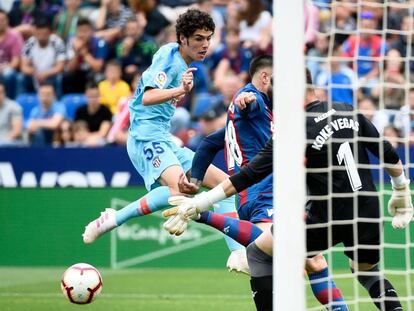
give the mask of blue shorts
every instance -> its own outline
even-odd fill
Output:
[[[178,165],[182,167],[185,173],[186,172],[191,169],[192,161],[195,153],[186,147],[178,147],[175,143],[170,140],[164,141],[139,141],[130,136],[129,136],[127,144],[127,152],[134,166],[143,179],[144,179],[145,185],[148,191],[157,187],[160,186],[158,180],[164,170],[173,165]]]
[[[238,206],[238,214],[240,219],[249,221],[253,223],[264,222],[273,222],[273,193],[266,193],[264,194],[260,194],[254,197],[248,199],[242,206]]]

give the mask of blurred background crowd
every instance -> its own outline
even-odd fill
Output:
[[[153,55],[162,44],[176,41],[174,23],[179,15],[190,7],[196,7],[211,14],[217,25],[206,62],[192,64],[199,69],[195,73],[195,86],[192,92],[181,101],[172,122],[172,132],[179,143],[195,149],[202,138],[225,125],[227,107],[236,91],[249,81],[248,70],[251,59],[257,55],[272,54],[272,0],[0,0],[0,146],[83,146],[124,145],[127,139],[129,122],[128,103],[143,71],[149,66]],[[337,1],[322,0],[305,2],[305,53],[320,99],[345,102],[358,108],[373,121],[381,133],[389,137],[396,146],[403,137],[414,137],[414,116],[410,113],[414,108],[414,1],[349,0]]]

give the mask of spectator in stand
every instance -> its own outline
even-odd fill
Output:
[[[157,6],[157,0],[129,0],[131,7],[135,13],[143,13],[147,22],[144,31],[144,33],[155,38],[156,37],[162,34],[165,29],[171,24],[166,18],[159,10]],[[175,33],[175,27],[173,27],[174,31]]]
[[[343,43],[343,56],[351,58],[356,57],[356,61],[353,65],[353,67],[357,72],[360,84],[364,87],[369,89],[378,82],[379,70],[379,66],[378,61],[361,59],[359,57],[380,57],[385,55],[387,46],[384,40],[378,35],[372,33],[377,27],[374,13],[367,11],[361,13],[361,34],[352,35]]]
[[[129,98],[125,98],[124,100],[121,100],[120,107],[120,113],[116,117],[110,130],[107,136],[107,142],[112,144],[113,143],[126,146],[128,138],[129,120],[129,115],[130,117],[128,103]]]
[[[84,93],[86,82],[90,80],[97,80],[102,69],[108,53],[107,45],[105,40],[94,36],[92,24],[86,19],[79,19],[75,35],[70,42],[67,51],[68,64],[66,72],[64,73],[63,82],[63,93]]]
[[[333,49],[332,57],[330,59],[330,68],[321,71],[317,76],[315,80],[318,87],[322,87],[327,89],[328,99],[332,102],[341,102],[353,105],[354,97],[353,87],[355,87],[356,83],[356,78],[355,74],[352,69],[343,64],[343,62],[338,59],[341,55],[341,45],[336,45]]]
[[[240,39],[243,43],[243,47],[247,48],[253,51],[259,50],[260,51],[265,51],[272,43],[272,15],[266,10],[262,1],[252,0],[240,0],[240,5],[238,9],[237,18],[240,29]]]
[[[11,10],[8,15],[9,15],[10,26],[14,28],[14,30],[20,32],[25,39],[31,37],[34,33],[35,28],[33,26],[36,20],[40,18],[44,18],[45,16],[37,5],[35,0],[22,0],[20,1],[15,1],[13,6]]]
[[[380,134],[383,134],[384,130],[385,127],[389,126],[389,118],[387,114],[382,110],[378,110],[372,99],[368,98],[370,97],[365,97],[360,100],[358,104],[358,110],[369,120],[374,124]]]
[[[93,12],[98,10],[100,6],[101,0],[82,0],[81,5],[81,15],[83,16],[87,16],[91,17],[91,21],[93,18],[91,15]]]
[[[224,77],[229,70],[233,71],[242,81],[247,82],[249,76],[248,72],[252,55],[250,51],[242,47],[239,34],[239,29],[235,27],[226,27],[225,43],[220,45],[213,53],[211,57],[213,75],[213,79],[216,84],[220,84],[221,77]]]
[[[197,0],[157,0],[157,6],[159,10],[171,23],[175,23],[175,22],[178,18],[180,14],[184,13],[189,7],[197,3]]]
[[[327,58],[328,54],[329,44],[330,37],[326,34],[318,33],[315,42],[314,47],[309,50],[307,54],[308,58],[307,59],[307,68],[309,68],[312,77],[316,78],[322,69],[326,69],[327,65],[325,60],[321,60]]]
[[[87,122],[82,120],[74,123],[72,129],[73,127],[73,146],[80,147],[87,146],[86,143],[85,143],[88,137],[89,133]]]
[[[53,147],[72,147],[76,145],[74,145],[73,130],[73,125],[70,121],[65,119],[66,120],[63,120],[58,129],[55,133],[53,140]]]
[[[373,98],[381,101],[385,106],[380,108],[390,109],[394,109],[398,110],[404,105],[405,95],[405,91],[404,89],[405,85],[404,64],[399,51],[395,49],[390,49],[387,54],[385,64],[385,70],[383,74],[383,82],[386,84],[380,83],[378,84],[372,89],[371,94]]]
[[[99,89],[96,83],[92,82],[86,86],[86,91],[87,105],[78,108],[75,115],[75,124],[79,121],[84,121],[87,125],[87,131],[80,131],[83,136],[82,144],[86,146],[100,146],[106,144],[105,138],[111,126],[112,114],[108,108],[100,103],[100,94]],[[77,139],[78,143],[79,139]]]
[[[32,145],[41,146],[51,145],[52,144],[55,131],[59,129],[60,125],[64,119],[66,113],[63,105],[56,101],[55,93],[53,85],[45,83],[39,86],[38,94],[39,98],[39,105],[33,108],[30,114],[27,126],[27,129]]]
[[[3,10],[8,13],[11,9],[13,5],[14,0],[2,0],[0,3],[0,9]]]
[[[7,15],[4,11],[0,10],[0,81],[4,82],[6,93],[8,97],[14,99],[16,94],[15,90],[16,78],[18,69],[20,61],[21,50],[23,45],[23,39],[20,33],[13,30],[9,28]]]
[[[118,43],[116,49],[117,58],[121,64],[123,69],[123,75],[126,81],[131,81],[133,77],[138,71],[142,72],[151,65],[152,57],[157,50],[157,46],[153,39],[145,34],[144,35],[145,19],[140,13],[137,17],[134,17],[127,21],[124,31],[125,36]]]
[[[222,96],[217,94],[204,93],[199,95],[196,99],[196,105],[194,110],[192,114],[194,119],[198,120],[199,128],[199,132],[186,140],[184,137],[184,142],[187,140],[189,141],[185,144],[192,150],[196,150],[203,138],[212,133],[226,126],[227,114],[227,108]],[[182,134],[178,136],[182,139]]]
[[[223,103],[227,106],[229,106],[234,96],[240,88],[242,88],[245,83],[240,79],[240,77],[231,72],[228,72],[226,76],[222,78],[220,84],[216,85],[215,86],[220,94],[223,96]]]
[[[221,42],[222,34],[225,24],[225,22],[222,14],[218,12],[219,11],[214,9],[214,1],[208,0],[198,0],[197,2],[197,6],[199,10],[209,13],[212,17],[215,24],[215,31],[211,40],[210,45],[210,46],[207,53],[211,53],[218,47]]]
[[[59,14],[55,16],[54,23],[54,29],[56,29],[56,34],[60,36],[65,42],[69,42],[69,40],[75,35],[77,28],[78,22],[80,18],[80,10],[81,0],[64,0],[64,7],[61,9]]]
[[[411,57],[409,64],[410,64],[410,71],[412,75],[414,72],[414,31],[413,33],[414,25],[414,16],[407,13],[402,19],[401,30],[405,32],[404,34],[401,34],[392,47],[396,49],[400,52],[401,56],[405,58],[409,57],[410,55],[407,55],[408,51],[412,50],[411,51]],[[411,43],[410,50],[408,45],[409,41]],[[411,40],[409,40],[408,36],[411,36]]]
[[[410,88],[409,93],[408,104],[403,106],[400,110],[395,119],[394,124],[400,132],[402,137],[408,139],[411,145],[414,145],[414,88]]]
[[[339,33],[339,31],[343,31],[348,32],[356,30],[356,21],[352,14],[352,7],[349,3],[342,1],[335,1],[332,6],[332,11],[324,10],[324,13],[330,12],[324,19],[326,21],[320,27],[321,32],[326,32],[335,31],[335,42],[341,44],[345,41],[349,34]],[[332,20],[331,14],[335,14],[334,15]]]
[[[391,145],[395,148],[397,148],[399,146],[400,142],[400,135],[399,130],[395,127],[391,125],[390,125],[384,128],[383,136],[391,143]]]
[[[304,4],[305,29],[305,42],[306,46],[312,46],[316,38],[316,35],[319,28],[319,20],[318,18],[319,14],[319,10],[315,4],[310,1],[305,1]]]
[[[99,83],[99,89],[101,96],[101,103],[109,108],[112,114],[115,115],[119,112],[119,108],[118,104],[121,98],[131,96],[131,91],[130,86],[125,81],[121,80],[121,76],[122,72],[120,64],[116,61],[112,60],[107,63],[105,71],[105,79]]]
[[[14,101],[6,97],[5,86],[0,81],[0,146],[4,146],[11,145],[21,144],[23,125],[22,108]]]
[[[121,3],[121,0],[102,0],[95,26],[98,31],[94,34],[97,36],[104,39],[106,41],[111,43],[114,42],[121,37],[123,28],[128,20],[134,16],[131,10]]]
[[[18,93],[32,92],[38,88],[39,84],[45,83],[49,83],[53,84],[59,98],[61,94],[61,80],[66,58],[66,51],[64,43],[58,36],[52,33],[52,28],[49,22],[45,19],[41,19],[36,22],[35,31],[35,35],[28,40],[24,46],[22,51],[21,72],[18,76]]]
[[[120,111],[113,121],[113,124],[107,136],[107,142],[112,144],[113,143],[120,145],[126,145],[128,137],[129,125],[130,125],[129,118],[130,120],[129,107],[128,105],[130,97],[126,98],[120,100],[119,107],[120,105]],[[138,84],[141,77],[141,73],[137,73],[134,77],[131,83],[132,88],[135,88]]]

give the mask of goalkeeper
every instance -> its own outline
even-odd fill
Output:
[[[306,90],[307,113],[307,135],[309,143],[307,149],[307,182],[310,195],[307,207],[307,246],[310,256],[338,243],[342,242],[352,250],[355,245],[357,250],[344,252],[349,257],[352,271],[364,271],[363,275],[358,275],[358,280],[367,290],[380,310],[402,310],[395,290],[389,281],[381,275],[378,268],[381,225],[378,196],[369,169],[357,168],[349,141],[353,142],[355,137],[359,137],[357,146],[358,164],[369,164],[367,150],[385,161],[387,171],[391,177],[393,192],[388,205],[389,212],[393,217],[392,224],[393,228],[405,228],[412,219],[413,211],[409,186],[409,181],[405,178],[401,161],[392,146],[385,140],[379,143],[379,135],[372,123],[359,114],[353,119],[354,114],[349,105],[333,104],[330,108],[327,103],[319,102],[315,96],[312,88]],[[272,171],[272,141],[270,140],[264,149],[246,166],[238,173],[208,192],[201,193],[181,206],[178,215],[169,219],[165,225],[170,232],[185,230],[187,218],[197,218],[198,213],[208,210],[211,205],[259,181]],[[328,245],[327,208],[328,200],[318,200],[318,196],[332,195],[332,202],[334,220],[348,220],[360,217],[370,219],[364,222],[360,221],[354,224],[341,225],[337,222],[332,225],[332,245]],[[254,243],[270,255],[272,247],[272,236],[266,231]],[[329,125],[334,129],[328,128],[335,142],[327,144],[327,140],[322,142],[320,132]],[[358,191],[358,204],[355,208],[358,214],[354,215],[354,201],[352,195],[353,191]],[[331,179],[328,179],[329,157],[334,168]],[[342,162],[337,161],[345,157],[346,168],[339,169]],[[353,240],[354,235],[353,230],[354,226],[358,228],[357,241]],[[328,150],[332,150],[333,156],[328,156]],[[307,74],[308,84],[313,83]],[[351,194],[344,198],[343,192]],[[331,185],[333,191],[328,191]]]

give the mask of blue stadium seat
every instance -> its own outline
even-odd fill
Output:
[[[19,95],[18,95],[16,99],[16,102],[21,106],[23,110],[23,114],[24,126],[26,129],[27,122],[29,118],[31,110],[36,106],[39,105],[39,100],[36,93],[23,93]]]
[[[86,96],[83,94],[67,94],[63,96],[62,97],[60,101],[65,107],[66,109],[67,118],[72,121],[74,120],[76,111],[80,106],[86,105],[87,101]]]

